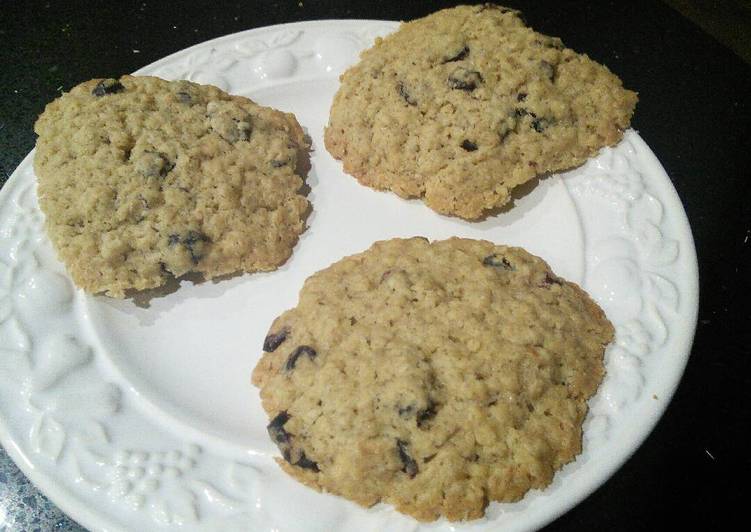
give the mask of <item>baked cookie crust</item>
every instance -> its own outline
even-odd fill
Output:
[[[343,259],[308,278],[301,291],[298,305],[274,320],[252,376],[270,420],[268,431],[284,457],[276,460],[287,473],[310,487],[343,496],[367,507],[383,501],[421,521],[481,518],[489,501],[517,501],[529,490],[548,486],[557,470],[581,453],[582,427],[589,397],[594,394],[604,374],[603,350],[613,337],[613,328],[600,308],[578,286],[555,275],[544,261],[519,248],[498,246],[486,241],[454,238],[431,243],[423,238],[378,241],[367,251]]]
[[[257,105],[247,98],[229,95],[217,88],[184,81],[167,81],[153,77],[122,76],[119,80],[111,79],[86,81],[48,105],[34,127],[38,137],[34,165],[38,180],[39,204],[46,217],[46,230],[58,254],[76,284],[88,292],[124,298],[126,291],[159,287],[171,278],[198,271],[206,279],[233,273],[273,270],[288,259],[303,227],[309,203],[302,193],[302,172],[310,143],[293,115]]]
[[[636,93],[624,89],[620,80],[607,68],[565,47],[558,38],[542,35],[525,26],[519,12],[497,6],[457,6],[402,25],[397,32],[375,42],[374,46],[362,53],[360,61],[341,76],[341,84],[332,105],[324,142],[330,154],[343,162],[344,171],[356,177],[364,185],[381,190],[390,190],[405,198],[421,198],[432,210],[474,220],[508,203],[512,189],[538,176],[578,166],[603,147],[617,143],[629,124],[637,99]]]

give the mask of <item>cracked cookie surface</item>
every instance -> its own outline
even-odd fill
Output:
[[[383,501],[418,519],[428,521],[444,516],[450,520],[479,519],[489,501],[516,501],[532,488],[545,488],[557,470],[581,452],[581,426],[587,411],[586,400],[595,392],[603,376],[603,352],[614,331],[600,308],[579,287],[556,276],[544,261],[519,248],[498,246],[486,241],[455,238],[431,243],[421,238],[378,241],[367,251],[343,259],[305,280],[297,306],[278,317],[271,326],[253,376],[269,419],[268,433],[283,454],[278,464],[289,474],[309,486],[345,497],[367,507]]]
[[[247,98],[229,95],[217,88],[185,81],[170,82],[154,77],[125,76],[119,79],[93,80],[81,84],[48,105],[34,127],[38,137],[34,165],[38,180],[39,205],[46,217],[46,230],[57,252],[76,284],[88,292],[124,297],[125,291],[161,287],[168,279],[197,271],[207,279],[232,273],[273,270],[287,260],[302,230],[309,203],[302,193],[303,180],[300,176],[309,145],[294,115],[257,105]]]
[[[341,86],[335,96],[325,134],[326,149],[336,158],[343,160],[344,171],[356,177],[363,185],[394,192],[403,197],[420,197],[436,212],[474,219],[508,202],[513,188],[542,174],[574,167],[603,147],[617,143],[628,126],[637,100],[636,94],[623,88],[620,80],[605,67],[563,46],[559,39],[542,35],[525,26],[518,12],[496,6],[458,6],[402,25],[397,31],[362,53],[360,62],[341,75]]]

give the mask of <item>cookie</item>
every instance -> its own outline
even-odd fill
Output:
[[[513,188],[545,173],[568,169],[581,164],[602,147],[618,143],[629,124],[637,99],[636,93],[624,89],[620,80],[604,66],[563,46],[559,39],[542,35],[525,26],[518,12],[496,6],[457,6],[402,25],[396,33],[376,41],[373,47],[363,52],[360,61],[341,76],[341,84],[332,105],[324,142],[330,154],[343,161],[344,171],[356,177],[362,184],[381,190],[390,190],[405,198],[422,197],[429,207],[440,213],[476,220],[508,202]]]
[[[421,521],[481,518],[489,501],[517,501],[531,488],[545,488],[558,470],[581,452],[582,428],[588,400],[603,379],[603,348],[613,339],[613,328],[600,309],[578,286],[555,275],[544,261],[521,249],[495,245],[486,241],[453,238],[431,243],[421,238],[377,242],[366,252],[343,259],[309,278],[302,287],[298,305],[274,320],[263,346],[264,354],[253,371],[253,381],[260,389],[262,404],[271,419],[267,430],[284,457],[276,460],[286,472],[310,487],[340,495],[367,507],[383,501]]]
[[[302,193],[301,173],[309,145],[295,116],[257,105],[247,98],[229,95],[217,88],[184,81],[166,81],[158,78],[125,76],[119,79],[92,80],[81,84],[48,105],[34,127],[38,136],[34,165],[38,181],[39,204],[46,217],[46,229],[54,247],[75,283],[86,291],[124,298],[126,291],[159,287],[172,278],[196,271],[208,279],[232,273],[273,270],[287,260],[302,230],[309,203]]]

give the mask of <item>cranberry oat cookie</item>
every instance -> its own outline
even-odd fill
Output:
[[[200,272],[206,279],[242,271],[272,270],[285,262],[304,227],[304,218],[310,204],[300,191],[304,181],[298,174],[298,161],[307,157],[308,143],[294,116],[255,104],[247,98],[229,95],[217,88],[184,81],[166,81],[158,78],[125,76],[117,80],[92,80],[81,84],[48,105],[34,127],[38,137],[34,165],[38,180],[39,204],[46,217],[47,232],[57,252],[76,284],[88,292],[123,297],[126,290],[154,288],[188,272]]]
[[[334,99],[325,136],[326,147],[334,157],[343,161],[344,171],[355,176],[363,185],[392,191],[403,197],[422,197],[429,207],[440,213],[475,219],[509,201],[511,189],[540,175],[577,166],[602,147],[617,143],[629,124],[637,99],[636,93],[624,89],[620,80],[605,67],[565,47],[559,39],[542,35],[525,26],[518,12],[497,6],[457,6],[402,25],[397,31],[362,53],[360,62],[342,74],[340,87]]]
[[[435,242],[414,238],[377,242],[368,251],[343,259],[309,278],[302,288],[297,306],[278,317],[271,327],[252,377],[271,420],[267,430],[284,457],[277,460],[285,471],[308,486],[340,495],[367,507],[383,501],[422,521],[444,517],[453,520],[481,518],[489,501],[517,501],[530,489],[548,486],[556,471],[579,454],[587,401],[603,379],[603,350],[613,337],[613,328],[600,309],[579,287],[556,276],[544,261],[521,249],[495,245],[486,241],[454,238]]]

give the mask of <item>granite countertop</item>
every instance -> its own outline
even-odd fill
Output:
[[[34,486],[10,459],[4,449],[0,448],[0,531],[44,532],[49,531],[74,532],[85,531],[82,527],[69,518],[42,494]]]
[[[619,74],[627,87],[638,90],[640,98],[633,124],[661,161],[685,206],[694,234],[700,265],[701,298],[698,325],[692,355],[679,388],[659,425],[629,461],[595,493],[547,527],[559,531],[603,530],[620,531],[659,529],[664,524],[690,522],[699,528],[717,527],[745,504],[750,490],[733,488],[728,480],[749,470],[749,454],[743,446],[748,419],[751,379],[748,288],[748,266],[751,262],[750,121],[751,68],[726,47],[660,1],[594,3],[565,1],[547,3],[510,0],[501,3],[523,10],[534,29],[557,36],[574,49],[584,51]],[[116,77],[195,43],[250,28],[291,21],[334,18],[411,19],[456,2],[352,1],[338,3],[313,1],[227,2],[125,1],[95,5],[90,2],[57,3],[34,0],[0,4],[0,185],[34,146],[33,122],[47,102],[81,81],[95,77]],[[0,448],[0,530],[16,531],[83,530],[40,494]]]

